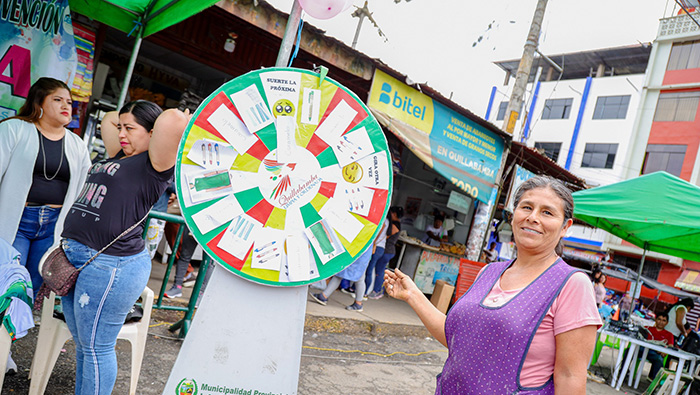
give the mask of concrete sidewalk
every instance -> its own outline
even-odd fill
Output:
[[[399,336],[410,335],[423,337],[429,334],[418,317],[407,303],[385,296],[376,300],[367,300],[363,302],[363,312],[345,310],[346,306],[353,304],[354,298],[337,290],[330,297],[326,306],[320,305],[309,296],[307,300],[306,315],[306,329],[356,333],[368,330],[373,335],[395,335]],[[310,288],[309,292],[318,293],[318,289]]]
[[[337,290],[331,296],[326,306],[319,305],[309,295],[307,299],[306,316],[306,328],[312,330],[326,330],[334,333],[347,332],[353,333],[370,332],[374,335],[405,335],[428,336],[429,334],[413,310],[404,302],[385,296],[377,300],[368,300],[363,303],[363,312],[349,311],[344,308],[354,302],[352,297]],[[154,260],[148,285],[156,294],[156,298],[161,288],[167,265]],[[187,304],[192,292],[192,288],[184,287],[182,297],[169,300],[165,299],[163,304],[174,304],[182,306]],[[165,290],[169,290],[174,281],[175,266],[172,268]],[[317,293],[321,291],[314,288],[309,288],[309,292]]]

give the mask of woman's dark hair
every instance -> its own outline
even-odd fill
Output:
[[[388,212],[387,217],[388,218],[390,222],[390,226],[388,227],[386,232],[387,236],[391,235],[391,225],[396,225],[400,232],[401,228],[401,222],[399,221],[392,221],[391,218],[391,213],[395,213],[398,219],[402,218],[402,217],[404,213],[404,209],[400,206],[391,206]]]
[[[65,89],[70,93],[69,87],[62,81],[53,78],[43,77],[37,80],[30,88],[25,102],[16,115],[5,119],[2,122],[12,119],[19,119],[28,122],[36,123],[41,118],[42,112],[41,106],[47,96],[59,89]]]
[[[674,307],[681,305],[685,306],[687,308],[687,312],[693,309],[695,305],[695,303],[693,299],[689,297],[685,298],[681,299],[672,305],[667,309],[664,311],[667,315]]]
[[[132,101],[124,105],[119,112],[119,115],[130,113],[133,115],[136,122],[150,132],[152,130],[156,120],[163,111],[158,105],[152,102],[144,100],[135,100],[137,101]]]
[[[391,212],[392,213],[396,214],[397,218],[401,219],[404,213],[404,209],[400,206],[391,206],[388,211],[387,216],[390,220],[391,216]]]
[[[602,275],[602,270],[598,267],[596,267],[592,270],[591,275],[591,280],[594,282],[596,282],[596,278],[599,273]]]
[[[564,223],[573,217],[574,203],[571,191],[560,181],[548,176],[535,176],[522,183],[516,192],[514,202],[514,209],[517,207],[524,194],[531,190],[542,188],[550,188],[562,201],[564,209]],[[555,248],[555,253],[560,256],[563,254],[563,243],[560,238],[558,245]]]

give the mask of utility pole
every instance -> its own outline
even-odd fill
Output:
[[[512,135],[520,112],[523,105],[523,98],[528,81],[535,52],[538,46],[538,42],[547,2],[547,0],[538,0],[528,36],[527,40],[525,44],[523,54],[519,64],[515,82],[502,127],[503,130]]]
[[[356,17],[359,19],[354,38],[351,47],[355,49],[359,36],[364,19],[367,18],[377,29],[380,37],[384,37],[385,41],[387,41],[386,37],[383,32],[374,19],[368,7],[368,2],[369,1],[365,0],[363,7],[359,7],[355,6],[356,10],[351,14],[352,17]]]
[[[351,47],[351,48],[355,50],[361,29],[362,24],[365,17],[371,16],[368,7],[368,2],[369,1],[365,0],[364,4],[362,8],[358,8],[352,13],[352,17],[358,17],[359,19],[354,38]]]

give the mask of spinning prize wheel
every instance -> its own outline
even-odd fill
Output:
[[[297,286],[311,283],[336,274],[348,266],[371,245],[384,220],[392,187],[391,161],[386,141],[379,125],[363,103],[351,92],[333,80],[305,70],[288,68],[271,68],[251,72],[228,82],[208,97],[196,111],[181,140],[176,167],[176,177],[178,196],[185,221],[197,241],[212,258],[239,276],[258,283],[277,286]]]

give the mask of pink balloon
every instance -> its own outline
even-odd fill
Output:
[[[298,0],[303,10],[312,17],[319,19],[329,19],[337,15],[345,9],[352,3],[352,0]]]

